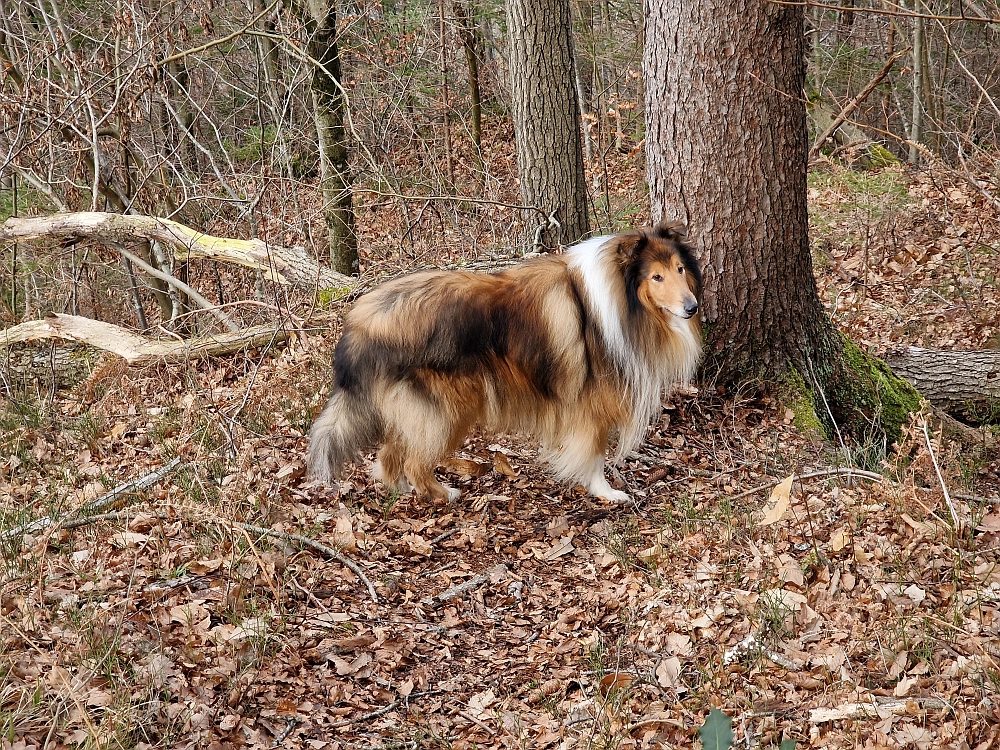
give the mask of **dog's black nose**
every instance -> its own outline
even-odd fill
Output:
[[[697,300],[686,303],[684,306],[684,310],[687,317],[691,317],[698,311],[699,307]]]

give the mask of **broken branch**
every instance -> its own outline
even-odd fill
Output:
[[[198,358],[224,355],[286,339],[289,332],[268,325],[249,328],[245,330],[183,340],[158,340],[150,339],[113,324],[82,317],[55,313],[42,320],[27,321],[0,332],[0,347],[44,339],[61,339],[86,344],[121,357],[131,366],[140,366],[162,361],[175,362]]]
[[[210,259],[240,265],[258,270],[268,279],[279,284],[317,285],[321,288],[354,287],[356,280],[325,267],[309,256],[303,248],[271,245],[258,239],[246,240],[217,237],[201,232],[169,219],[139,215],[128,215],[100,212],[77,212],[37,217],[9,218],[0,228],[0,240],[72,239],[94,239],[107,242],[120,243],[129,239],[141,239],[158,242],[173,249],[174,257],[181,261],[199,258]]]

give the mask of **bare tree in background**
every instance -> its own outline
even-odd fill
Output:
[[[522,199],[525,205],[536,206],[555,220],[540,225],[533,239],[535,246],[549,249],[576,242],[589,232],[587,197],[580,123],[580,110],[574,83],[572,29],[569,0],[510,0],[507,5],[508,30],[510,37],[511,114],[514,124]]]
[[[349,275],[358,274],[359,266],[345,120],[345,97],[343,91],[341,62],[337,39],[337,16],[335,0],[308,0],[309,17],[306,23],[309,34],[308,52],[314,63],[311,85],[320,158],[320,182],[323,198],[331,265],[335,271]]]

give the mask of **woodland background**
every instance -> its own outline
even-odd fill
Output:
[[[385,493],[359,471],[324,492],[303,482],[304,434],[327,392],[340,314],[359,292],[393,275],[426,266],[494,268],[528,251],[544,218],[520,192],[511,99],[507,8],[488,2],[252,3],[4,2],[0,2],[0,220],[85,211],[168,218],[207,235],[263,241],[196,258],[162,237],[122,230],[0,243],[0,323],[7,331],[56,313],[112,323],[139,335],[133,360],[56,339],[4,341],[0,410],[0,747],[688,747],[714,707],[730,716],[736,741],[750,747],[994,747],[1000,723],[1000,511],[995,399],[986,398],[956,421],[927,406],[870,472],[853,469],[859,448],[825,438],[793,395],[752,383],[735,391],[707,383],[670,399],[648,442],[617,471],[636,502],[615,508],[549,481],[524,439],[477,435],[442,468],[466,494],[454,507]],[[841,332],[880,356],[908,345],[988,353],[1000,348],[997,287],[1000,197],[1000,7],[982,2],[849,3],[807,7],[810,242],[820,296]],[[573,83],[580,102],[590,228],[601,233],[648,223],[642,61],[643,8],[636,2],[572,3]],[[183,343],[230,333],[237,351],[201,360]],[[349,199],[359,265],[342,255],[345,196]],[[324,90],[316,70],[332,72],[335,43],[340,86]],[[182,343],[168,358],[142,353],[151,344]],[[329,275],[319,265],[361,274],[356,282]],[[452,599],[434,599],[462,582],[471,584]],[[831,140],[819,139],[847,111]]]

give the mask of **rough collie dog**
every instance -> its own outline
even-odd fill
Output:
[[[439,460],[460,446],[475,424],[497,431],[530,433],[540,440],[543,456],[559,479],[583,485],[593,496],[623,502],[629,495],[610,486],[603,473],[609,434],[617,429],[617,457],[622,457],[639,444],[667,389],[687,381],[696,369],[701,349],[698,303],[702,276],[679,228],[665,223],[657,227],[590,239],[569,249],[565,254],[539,257],[496,273],[425,271],[392,280],[363,296],[345,318],[343,335],[334,353],[334,393],[310,431],[309,475],[327,482],[362,451],[382,442],[372,475],[391,490],[454,500],[461,493],[438,482],[433,471]]]

